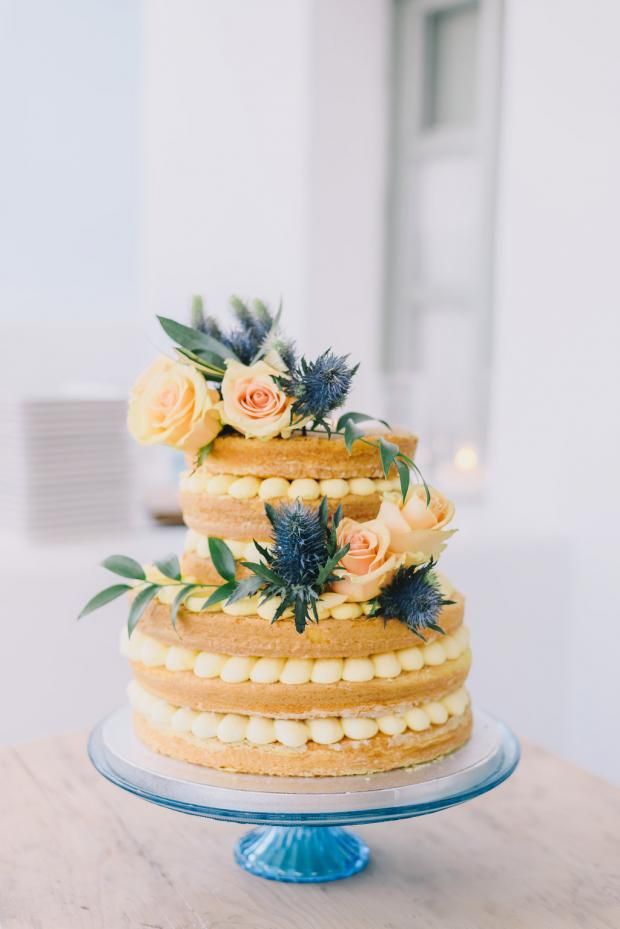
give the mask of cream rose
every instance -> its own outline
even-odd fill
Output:
[[[266,439],[282,434],[286,434],[290,429],[292,400],[278,387],[274,378],[281,373],[263,361],[247,366],[235,361],[228,361],[222,384],[222,399],[221,408],[223,421],[247,437],[254,437]]]
[[[383,501],[377,518],[388,527],[391,538],[390,546],[394,552],[406,554],[407,561],[418,563],[426,561],[431,557],[437,558],[445,548],[447,540],[454,534],[455,530],[445,530],[445,526],[449,523],[454,514],[454,506],[443,494],[429,486],[430,502],[427,506],[425,488],[416,484],[410,491],[401,510],[397,504],[388,500]]]
[[[214,439],[222,428],[219,412],[216,405],[218,398],[217,392],[209,388],[203,376],[191,365],[177,362],[161,357],[154,362],[137,381],[130,396],[128,414],[128,429],[141,444],[165,444],[190,453],[196,452]]]
[[[337,538],[340,548],[348,543],[350,547],[340,564],[342,579],[332,583],[331,587],[335,592],[346,595],[348,600],[358,602],[365,601],[377,596],[382,586],[388,581],[398,564],[398,557],[390,552],[390,532],[386,525],[378,519],[363,523],[359,523],[349,518],[343,518],[337,529]]]

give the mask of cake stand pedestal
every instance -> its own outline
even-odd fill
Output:
[[[342,826],[408,818],[431,813],[464,802],[493,789],[513,773],[519,761],[519,743],[507,726],[480,710],[474,710],[474,731],[468,743],[456,752],[430,764],[380,774],[339,777],[288,778],[256,776],[221,772],[160,756],[144,746],[133,733],[130,708],[124,706],[97,724],[89,739],[89,755],[96,769],[112,783],[141,798],[174,810],[218,820],[259,825],[239,840],[234,851],[236,862],[250,873],[273,880],[303,883],[326,882],[350,876],[364,869],[369,859],[369,846]]]

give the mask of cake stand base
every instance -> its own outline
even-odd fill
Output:
[[[519,759],[519,744],[508,728],[481,710],[475,710],[473,734],[465,747],[429,764],[377,774],[340,777],[280,778],[217,771],[154,754],[134,736],[130,710],[126,707],[111,714],[94,728],[89,743],[90,758],[99,772],[117,786],[156,805],[195,816],[259,826],[240,838],[234,851],[236,863],[250,873],[267,879],[296,883],[317,883],[342,879],[362,871],[369,861],[369,849],[359,838],[341,826],[390,821],[425,815],[471,800],[498,786],[514,771]]]
[[[237,864],[254,875],[273,880],[298,883],[315,883],[332,881],[352,876],[365,868],[369,859],[369,850],[367,845],[355,835],[339,827],[311,827],[307,826],[289,827],[274,826],[256,828],[241,838],[235,848],[234,857]]]

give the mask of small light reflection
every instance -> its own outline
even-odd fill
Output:
[[[475,447],[471,445],[462,445],[456,452],[454,458],[454,465],[458,470],[467,472],[476,470],[479,465],[479,458],[478,453]]]

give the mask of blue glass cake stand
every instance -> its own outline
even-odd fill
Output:
[[[235,861],[251,874],[279,881],[307,883],[332,881],[357,874],[369,861],[369,846],[342,826],[403,819],[435,812],[464,802],[491,790],[511,775],[519,761],[519,743],[507,726],[479,710],[475,711],[474,731],[469,742],[461,749],[430,764],[369,776],[294,778],[276,778],[220,772],[160,756],[146,748],[133,733],[130,708],[124,706],[97,724],[89,739],[89,755],[95,767],[108,780],[127,791],[156,804],[193,815],[259,826],[240,838],[235,849]]]

